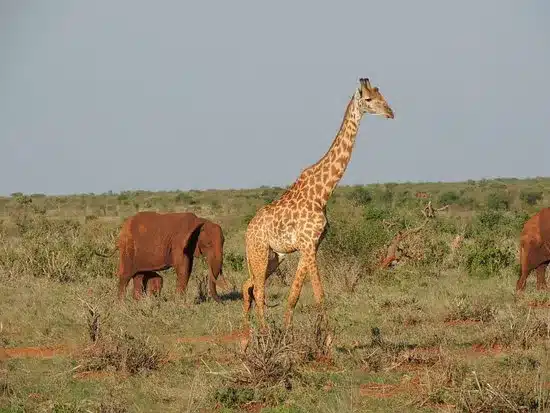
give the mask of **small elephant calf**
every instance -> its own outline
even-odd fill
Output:
[[[137,273],[133,278],[133,295],[135,299],[139,299],[142,294],[160,296],[163,284],[163,278],[157,273],[153,271],[147,271],[149,272]]]

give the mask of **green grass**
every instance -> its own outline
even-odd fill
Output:
[[[520,229],[527,218],[550,203],[550,178],[524,180],[508,179],[452,183],[387,184],[338,188],[328,206],[329,232],[319,251],[319,264],[327,295],[328,327],[316,330],[316,313],[311,286],[306,282],[296,309],[293,335],[283,339],[277,335],[298,256],[292,256],[281,265],[281,277],[272,276],[268,282],[268,303],[277,307],[267,309],[268,318],[275,323],[270,335],[257,342],[245,356],[238,354],[238,342],[197,339],[202,336],[219,337],[241,330],[242,302],[237,293],[228,294],[222,306],[212,301],[195,302],[207,271],[200,259],[194,269],[185,299],[175,297],[175,273],[167,270],[161,299],[116,301],[116,255],[105,260],[92,252],[111,250],[123,220],[138,210],[191,211],[222,224],[226,238],[224,273],[239,289],[247,276],[244,264],[244,230],[256,210],[282,193],[282,187],[234,191],[145,192],[57,197],[17,194],[0,199],[0,280],[2,287],[0,309],[0,375],[0,412],[144,412],[234,412],[238,411],[289,412],[440,411],[543,411],[550,408],[550,307],[531,308],[530,301],[550,301],[550,293],[535,291],[534,275],[529,278],[526,295],[517,298],[514,291],[519,269],[517,248]],[[414,197],[417,192],[429,192],[434,207],[450,205],[402,244],[408,256],[386,271],[376,267],[397,230],[416,227],[425,220],[420,211],[427,201]],[[13,357],[10,349],[39,346],[66,349],[51,358]],[[314,360],[321,348],[318,339],[329,331],[334,335],[329,360]],[[94,344],[90,335],[91,309],[96,318],[98,338]],[[457,234],[465,239],[455,252],[450,246]],[[283,342],[286,350],[272,355]]]

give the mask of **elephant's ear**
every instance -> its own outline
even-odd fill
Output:
[[[203,253],[203,252],[200,246],[201,242],[199,241],[201,233],[203,233],[205,230],[205,225],[203,224],[197,232],[197,237],[194,250],[194,256],[196,257],[200,257]]]
[[[185,251],[193,254],[196,247],[199,234],[204,222],[196,218],[185,222],[183,229],[182,227],[183,235],[182,244]]]

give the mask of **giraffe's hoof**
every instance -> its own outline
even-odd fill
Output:
[[[246,353],[250,340],[250,336],[248,335],[243,335],[240,340],[239,343],[239,349],[242,354]]]

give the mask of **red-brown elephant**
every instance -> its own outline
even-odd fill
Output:
[[[520,238],[520,255],[521,273],[516,285],[516,291],[523,291],[526,286],[526,281],[530,272],[536,268],[537,284],[537,289],[547,289],[545,274],[546,268],[550,260],[550,208],[544,208],[524,223]]]
[[[216,285],[223,287],[229,287],[222,274],[224,234],[220,226],[208,220],[201,218],[190,212],[176,213],[159,213],[145,210],[126,219],[122,226],[117,243],[117,248],[119,252],[119,262],[118,275],[119,279],[118,296],[119,300],[123,299],[126,287],[130,279],[134,278],[134,298],[139,298],[144,290],[143,278],[146,276],[154,292],[159,292],[162,287],[162,278],[154,271],[161,271],[173,267],[177,274],[176,292],[181,294],[186,290],[193,263],[193,257],[204,256],[209,266],[209,293],[216,302],[221,302],[216,290]]]
[[[156,272],[152,271],[145,272],[136,274],[133,278],[133,295],[135,299],[139,299],[144,294],[157,296],[160,296],[163,284],[163,277]]]

